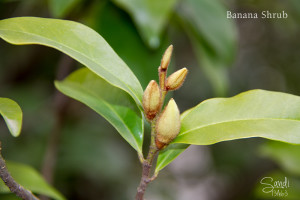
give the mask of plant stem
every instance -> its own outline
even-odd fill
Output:
[[[164,91],[165,89],[165,85],[166,73],[166,69],[163,70],[163,68],[162,70],[160,66],[159,68],[159,82],[161,90]]]
[[[153,177],[150,177],[150,175],[152,164],[156,154],[157,154],[158,150],[155,143],[155,132],[156,118],[154,118],[151,124],[151,142],[148,154],[147,159],[143,161],[142,166],[142,175],[140,183],[138,189],[137,188],[136,200],[143,200],[144,195],[148,184],[155,178],[155,174]]]
[[[161,104],[159,113],[157,115],[151,122],[151,141],[147,158],[146,159],[142,159],[139,157],[141,162],[141,159],[142,161],[142,175],[140,183],[138,188],[137,189],[136,199],[134,200],[143,200],[146,189],[148,184],[156,178],[157,174],[154,174],[151,178],[150,175],[153,162],[153,161],[156,155],[159,151],[159,150],[156,146],[155,139],[156,131],[155,133],[156,122],[160,113],[161,112],[167,91],[165,87],[166,73],[166,69],[161,69],[163,68],[159,67],[159,82],[160,88],[162,93],[161,94],[160,100]]]
[[[3,181],[8,188],[9,188],[11,192],[15,193],[16,195],[24,200],[39,200],[36,196],[31,193],[31,191],[27,190],[22,186],[15,181],[9,172],[6,166],[5,160],[3,158],[1,154],[1,149],[2,151],[1,145],[1,141],[0,144],[0,176]]]

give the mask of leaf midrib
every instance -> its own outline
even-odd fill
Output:
[[[300,119],[298,120],[294,119],[282,118],[247,118],[245,119],[231,120],[218,122],[214,123],[206,124],[201,126],[195,127],[197,128],[190,129],[181,133],[180,132],[178,136],[182,136],[190,132],[192,132],[199,129],[205,128],[210,126],[222,124],[234,122],[245,121],[249,121],[266,120],[280,120],[295,121],[300,123]]]
[[[0,29],[0,30],[26,34],[37,37],[46,39],[56,44],[58,44],[65,47],[66,48],[78,53],[90,61],[94,63],[98,66],[99,66],[110,74],[112,75],[126,86],[132,93],[136,98],[138,100],[140,100],[139,98],[131,88],[132,87],[130,87],[120,79],[107,69],[103,67],[103,66],[99,64],[94,60],[86,55],[68,46],[62,43],[58,43],[54,40],[50,39],[46,37],[43,37],[39,35],[31,33],[26,32],[18,31],[7,29]],[[63,52],[69,55],[68,53],[62,50],[61,50],[57,47],[55,47],[50,45],[42,44],[45,46],[51,47]],[[110,82],[104,77],[101,76],[101,77],[112,85],[125,91],[124,89]],[[29,43],[22,43],[25,44],[36,44],[41,45],[42,43],[35,42],[31,42]],[[94,73],[98,75],[98,74],[93,68],[92,70],[89,66],[89,69],[93,71]],[[79,62],[77,59],[70,55],[71,57]],[[21,43],[14,43],[16,44],[23,44]],[[119,58],[120,59],[121,59],[117,54],[116,54]],[[140,101],[138,102],[140,105]],[[129,71],[131,71],[130,68]],[[130,95],[132,96],[131,93]],[[11,42],[13,43],[15,42]]]

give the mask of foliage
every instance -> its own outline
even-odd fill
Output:
[[[17,103],[10,99],[6,98],[0,98],[0,113],[3,117],[12,135],[15,137],[19,136],[21,130],[22,122],[22,113],[21,109]]]
[[[299,112],[300,98],[297,96],[275,92],[259,90],[252,90],[227,99],[223,98],[210,99],[203,102],[197,106],[184,112],[181,117],[181,122],[182,126],[181,131],[173,143],[181,143],[201,145],[208,145],[223,141],[246,138],[253,137],[261,137],[296,144],[300,144],[300,138],[297,129],[299,129]],[[169,147],[170,152],[166,151],[162,152],[158,161],[158,168],[155,170],[160,170],[188,147],[187,145],[181,145],[178,151],[178,145]]]
[[[229,82],[227,74],[227,70],[233,61],[236,53],[236,45],[237,31],[232,21],[227,19],[225,15],[226,10],[222,4],[217,0],[205,0],[201,1],[193,0],[187,0],[177,12],[179,20],[181,24],[187,33],[190,39],[200,66],[203,67],[204,71],[209,78],[217,96],[222,96],[226,95],[229,86]]]
[[[65,1],[57,0],[48,0],[49,7],[53,15],[58,18],[64,17],[66,15],[80,3],[81,3],[82,0],[63,0]]]
[[[65,200],[65,198],[55,189],[48,184],[35,169],[26,165],[18,163],[12,162],[7,162],[7,167],[9,170],[11,174],[17,182],[27,189],[28,189],[35,193],[45,195],[52,198],[56,200]],[[0,181],[0,193],[10,193],[9,189],[5,186],[3,181]]]
[[[41,175],[32,168],[26,165],[18,163],[10,162],[6,162],[8,168],[13,178],[20,184],[27,189],[31,190],[33,192],[51,197],[58,200],[64,200],[65,198],[58,192],[47,183],[41,176]],[[15,137],[19,136],[21,130],[22,122],[22,111],[18,104],[14,101],[10,99],[6,98],[0,98],[0,113],[4,118],[7,125],[12,135]],[[10,192],[9,188],[8,188],[1,179],[0,184],[0,193],[8,193]]]
[[[190,144],[211,144],[220,141],[249,137],[263,137],[293,143],[299,144],[299,137],[296,130],[297,124],[296,120],[300,102],[297,97],[261,91],[254,91],[236,97],[228,101],[221,99],[207,101],[192,109],[182,114],[182,127],[181,132],[174,142]],[[104,41],[101,41],[101,36],[97,35],[88,28],[73,22],[34,18],[14,18],[16,19],[2,20],[0,24],[0,33],[3,38],[9,42],[15,44],[32,44],[36,43],[54,47],[72,56],[87,65],[87,67],[95,71],[97,75],[105,77],[108,82],[122,89],[132,96],[139,107],[140,103],[140,84],[136,82],[137,79],[128,68],[110,48]],[[64,88],[57,84],[58,88],[63,92],[70,96],[84,102],[94,109],[100,105],[100,100],[88,100],[93,96],[85,89],[81,89],[82,92],[73,92],[70,95],[70,89]],[[142,141],[143,136],[141,134],[142,128],[131,128],[126,137],[120,130],[122,136],[137,150],[141,153]],[[82,75],[74,75],[70,79],[79,83],[80,87],[86,88],[85,83]],[[76,45],[71,41],[76,41],[80,35],[91,34],[88,40]],[[116,125],[117,122],[111,122],[117,127],[124,126],[126,131],[126,123],[124,120],[124,111],[121,109],[123,120],[117,120],[120,125]],[[101,113],[106,112],[115,113],[116,109],[101,111],[98,107],[97,112]],[[282,137],[282,131],[289,133],[290,137]],[[43,29],[33,29],[40,24],[43,24]],[[17,24],[25,21],[22,28]],[[209,137],[206,138],[202,131],[204,131]],[[287,101],[293,104],[281,104]],[[206,122],[202,119],[208,119],[212,121]],[[291,120],[278,120],[282,118]],[[90,76],[93,80],[96,76]],[[228,133],[227,139],[224,133]],[[99,55],[96,60],[95,54]],[[99,44],[95,46],[97,40]],[[107,69],[111,73],[106,73]],[[122,86],[122,82],[127,84]],[[208,117],[211,112],[212,117]],[[129,137],[136,139],[126,139]],[[78,30],[74,30],[77,26]],[[114,65],[114,69],[110,68]],[[81,94],[85,91],[85,95]],[[219,132],[220,129],[224,131]]]
[[[153,48],[157,48],[160,44],[160,40],[161,34],[163,30],[166,25],[172,11],[178,0],[167,0],[163,1],[157,0],[145,0],[141,1],[137,0],[114,0],[114,2],[125,10],[131,15],[134,20],[144,39],[149,46]]]
[[[300,146],[298,145],[293,145],[285,143],[272,141],[269,141],[269,142],[262,146],[261,145],[260,151],[262,156],[267,157],[277,162],[285,172],[299,176],[300,176],[300,171],[299,167],[300,163],[300,156],[299,158],[300,152]]]
[[[15,18],[0,21],[0,37],[13,44],[39,44],[52,47],[59,50],[75,59],[87,67],[76,71],[62,81],[56,81],[55,85],[62,93],[83,103],[98,113],[111,123],[125,140],[141,155],[143,154],[143,141],[148,137],[143,133],[147,126],[141,112],[141,106],[142,88],[153,75],[162,50],[168,42],[169,38],[164,38],[164,32],[167,26],[167,22],[178,23],[189,38],[199,64],[209,78],[217,96],[225,96],[229,86],[228,76],[227,72],[234,59],[236,53],[237,39],[236,28],[231,20],[226,20],[224,16],[225,8],[218,0],[189,0],[180,2],[175,0],[165,1],[162,7],[158,1],[128,1],[116,0],[112,2],[129,14],[136,26],[145,44],[153,50],[146,49],[140,40],[139,36],[130,23],[125,22],[123,14],[117,13],[111,3],[104,3],[92,27],[97,30],[101,35],[81,24],[71,21],[37,18]],[[197,106],[186,111],[181,116],[182,129],[178,137],[165,149],[161,151],[157,161],[156,172],[158,172],[170,163],[191,144],[200,145],[208,145],[224,141],[253,137],[262,137],[292,143],[299,144],[299,97],[283,93],[260,90],[252,90],[230,98],[218,98],[206,100]],[[56,17],[64,17],[83,1],[62,1],[48,0],[52,13]],[[292,155],[289,163],[284,159],[292,147],[287,145],[286,150],[276,145],[264,152],[283,165],[283,167],[295,172],[295,168],[288,164],[297,161]],[[279,153],[279,149],[286,153]],[[193,88],[193,93],[198,90]],[[124,34],[120,34],[121,28]]]
[[[45,19],[30,17],[23,17],[21,18],[15,18],[7,20],[1,20],[0,28],[1,36],[4,40],[14,44],[41,44],[58,49],[74,58],[88,67],[97,74],[113,85],[122,89],[131,95],[140,107],[141,103],[142,89],[140,84],[132,72],[100,35],[91,29],[81,24],[75,22],[51,19]],[[39,30],[35,28],[39,26]],[[86,38],[83,41],[82,38]]]
[[[129,95],[110,85],[92,72],[85,68],[82,69],[80,69],[72,74],[65,80],[61,82],[56,82],[56,87],[63,93],[75,99],[84,103],[90,107],[109,121],[118,131],[127,142],[136,150],[142,155],[143,127],[143,121],[140,113],[137,109]]]
[[[297,134],[294,130],[297,125],[294,120],[300,104],[297,97],[261,91],[254,91],[247,95],[241,95],[228,102],[221,99],[207,101],[199,106],[183,114],[182,119],[182,127],[181,132],[174,142],[193,144],[210,144],[218,141],[257,136],[269,138],[294,143],[299,143]],[[0,26],[0,32],[2,37],[9,42],[16,44],[32,44],[37,43],[54,47],[73,56],[78,60],[84,63],[98,74],[106,78],[108,82],[114,84],[133,96],[139,107],[140,103],[140,84],[135,82],[136,78],[129,78],[134,75],[125,66],[103,40],[101,42],[101,37],[83,26],[72,22],[33,18],[16,18],[1,21]],[[70,94],[70,89],[64,88],[57,84],[58,88],[67,94],[86,103],[91,107],[95,107],[100,105],[100,101],[96,100],[88,101],[80,98],[90,98],[94,95],[89,96],[86,89],[81,89],[81,92]],[[127,139],[136,150],[141,151],[142,127],[138,128],[131,128],[126,137],[122,131],[123,138],[131,137],[136,139],[135,145],[132,139]],[[76,45],[71,41],[78,40],[78,37],[85,34],[91,34],[88,40]],[[79,83],[80,86],[84,88],[85,81],[82,75],[77,76],[73,75],[72,79]],[[282,131],[289,131],[290,137],[282,137]],[[126,128],[126,123],[123,121],[125,117],[117,123]],[[43,24],[43,29],[33,29],[40,24]],[[281,104],[287,101],[291,101],[294,106],[287,104]],[[212,121],[205,125],[204,118]],[[202,136],[202,129],[209,137]],[[228,138],[224,137],[224,132],[229,133]],[[102,69],[109,69],[110,73],[107,73]],[[21,21],[24,27],[17,26]],[[280,118],[293,120],[281,121]],[[214,110],[222,114],[220,117]],[[238,135],[232,135],[232,130]],[[100,113],[106,112],[96,109]],[[220,136],[219,129],[223,130]],[[122,115],[124,116],[124,112],[121,108]],[[206,117],[211,113],[212,117]],[[185,117],[191,115],[191,119]],[[95,54],[99,55],[96,60]],[[99,44],[95,46],[96,40]],[[111,113],[116,112],[114,108]],[[86,49],[90,49],[87,54]],[[110,68],[114,65],[114,69]],[[85,91],[85,95],[81,94]],[[272,104],[268,103],[272,100]],[[278,114],[274,111],[278,110]],[[228,114],[232,114],[231,118]],[[250,129],[246,129],[248,125]],[[208,126],[211,124],[215,126]]]

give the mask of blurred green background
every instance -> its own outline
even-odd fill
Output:
[[[168,45],[173,44],[174,48],[170,72],[186,66],[189,70],[188,77],[183,87],[173,93],[181,111],[191,108],[207,98],[232,96],[244,91],[258,88],[300,95],[300,0],[294,0],[238,0],[112,0],[0,0],[0,19],[22,16],[48,17],[72,20],[83,23],[99,32],[132,70],[145,88],[149,81],[153,79],[157,80],[157,70],[162,54]],[[141,174],[141,168],[135,152],[120,136],[114,128],[100,116],[82,104],[60,94],[54,87],[53,81],[64,79],[69,73],[82,66],[56,50],[40,46],[13,46],[0,39],[0,96],[10,98],[18,102],[24,113],[24,121],[22,133],[19,138],[11,138],[2,118],[0,122],[0,138],[3,148],[2,154],[6,159],[27,164],[39,170],[67,199],[78,200],[89,200],[98,199],[121,200],[133,199]],[[175,200],[190,199],[221,200],[240,199],[277,199],[269,194],[262,193],[260,181],[262,177],[270,176],[282,180],[286,177],[290,180],[289,195],[283,199],[300,199],[300,147],[254,138],[253,139],[224,142],[209,146],[191,146],[171,164],[163,170],[157,180],[151,184],[146,194],[147,200],[156,199]],[[273,12],[285,11],[290,16],[286,19],[226,19],[226,10],[234,12],[259,12],[266,10]],[[0,199],[8,199],[7,194],[0,194]]]

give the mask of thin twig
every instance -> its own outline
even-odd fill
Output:
[[[1,145],[1,141],[0,144],[0,176],[3,181],[4,181],[5,185],[9,188],[11,192],[15,193],[16,195],[24,200],[40,200],[34,195],[33,195],[31,191],[27,190],[22,186],[15,181],[9,172],[6,166],[5,160],[3,158],[1,152],[2,148]]]
[[[138,187],[136,196],[136,200],[143,200],[144,195],[148,184],[156,178],[150,177],[150,175],[152,165],[152,163],[156,154],[158,151],[157,147],[152,145],[151,144],[150,149],[147,159],[143,162],[143,168],[142,175],[139,187]]]
[[[140,183],[138,188],[137,189],[136,200],[143,200],[144,195],[148,184],[153,180],[150,176],[152,164],[156,154],[157,154],[158,150],[155,143],[155,126],[157,117],[155,117],[151,123],[151,141],[149,150],[148,155],[147,157],[142,164],[142,175]]]

